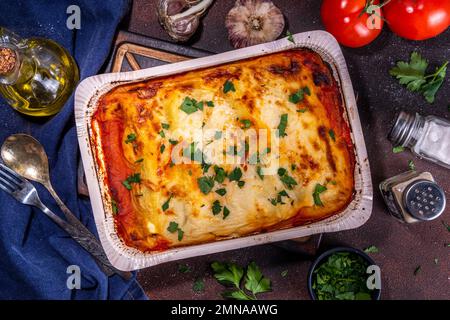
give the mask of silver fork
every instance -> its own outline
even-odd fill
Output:
[[[60,227],[64,230],[77,242],[97,260],[105,273],[109,276],[116,273],[125,279],[130,279],[132,275],[130,272],[125,272],[118,270],[111,265],[105,254],[103,249],[97,239],[94,239],[80,230],[76,228],[58,216],[45,206],[40,199],[36,189],[31,183],[1,163],[0,164],[0,188],[10,195],[22,204],[33,206],[39,208],[48,217]]]

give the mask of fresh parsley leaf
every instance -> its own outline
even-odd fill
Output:
[[[168,228],[167,229],[170,233],[174,233],[178,230],[179,226],[178,223],[174,222],[175,221],[171,221],[169,224]]]
[[[164,144],[163,143],[160,147],[160,152],[161,154],[165,151],[165,147],[166,148]]]
[[[216,199],[213,203],[212,210],[213,215],[215,215],[219,214],[222,210],[222,206],[221,206],[219,201],[217,200]]]
[[[166,200],[162,206],[162,210],[165,211],[169,208],[169,203],[172,198],[173,195],[170,195],[168,199]]]
[[[219,282],[227,284],[231,284],[235,286],[235,287],[239,289],[241,280],[244,274],[244,269],[239,266],[233,263],[228,263],[212,262],[211,266],[214,272],[214,276]]]
[[[222,296],[225,298],[239,300],[245,300],[243,301],[250,300],[256,300],[252,297],[251,297],[241,290],[236,290],[238,291],[228,291],[223,293]]]
[[[230,80],[226,80],[223,87],[223,93],[227,94],[227,93],[231,91],[234,92],[236,91],[234,84]]]
[[[123,186],[125,186],[126,189],[131,190],[132,188],[131,184],[134,183],[140,183],[141,181],[140,173],[135,173],[137,174],[130,175],[126,180],[122,182]]]
[[[257,166],[256,169],[257,174],[261,180],[265,180],[264,179],[263,169],[259,166]]]
[[[221,196],[224,196],[227,192],[225,188],[222,188],[215,191],[215,192]]]
[[[336,138],[334,130],[330,129],[328,133],[329,133],[329,135],[333,141],[336,141]]]
[[[165,138],[165,134],[163,130],[161,130],[158,134],[163,138]]]
[[[181,273],[190,273],[192,271],[190,266],[187,264],[182,264],[178,265],[178,271]]]
[[[446,76],[448,62],[446,62],[440,67],[436,69],[435,73],[426,75],[426,71],[429,65],[427,60],[422,57],[418,52],[412,52],[409,62],[399,61],[396,66],[390,70],[390,74],[398,79],[400,84],[406,85],[407,89],[413,92],[418,92],[422,93],[426,100],[430,103],[434,102],[436,93],[441,87]]]
[[[416,170],[415,164],[414,164],[413,160],[409,160],[408,162],[408,166],[410,170]]]
[[[246,119],[241,119],[240,121],[242,130],[243,129],[247,129],[251,127],[252,126],[252,122],[250,120]]]
[[[163,129],[167,129],[166,130],[170,128],[170,125],[165,123],[162,123],[161,125]]]
[[[225,205],[223,208],[223,219],[225,219],[229,216],[230,212],[230,211]]]
[[[295,110],[300,113],[304,113],[309,110],[307,108],[303,108],[301,109]]]
[[[289,102],[294,103],[292,104],[297,104],[302,101],[303,101],[304,97],[305,94],[310,95],[311,93],[309,89],[309,87],[303,87],[289,96]]]
[[[288,114],[282,114],[280,118],[280,122],[277,128],[278,130],[278,135],[279,137],[283,137],[287,135],[285,132],[287,127],[288,121]]]
[[[372,245],[364,249],[364,252],[367,253],[378,253],[379,251],[379,250],[376,246]]]
[[[206,101],[206,105],[211,108],[215,106],[213,102],[214,101]]]
[[[119,211],[118,205],[116,201],[113,199],[111,199],[112,213],[115,215],[117,215]]]
[[[414,276],[417,276],[418,274],[421,270],[421,266],[419,264],[419,267],[418,265],[414,271]]]
[[[206,163],[202,163],[201,166],[203,174],[207,173],[209,169],[211,166],[211,164]]]
[[[396,153],[395,154],[404,152],[405,148],[402,146],[398,146],[394,147],[392,151],[394,152],[392,153]]]
[[[197,293],[200,293],[204,291],[205,283],[204,285],[204,280],[201,278],[197,278],[194,282],[192,290]]]
[[[294,41],[293,35],[288,29],[286,33],[287,39],[287,40],[293,43],[294,45],[295,43],[295,39]]]
[[[229,178],[230,182],[232,181],[239,181],[242,176],[242,172],[240,168],[238,167],[237,167],[228,175],[228,180]]]
[[[278,171],[278,175],[280,179],[286,187],[290,190],[292,190],[297,183],[292,177],[288,175],[287,170],[283,168],[279,168]]]
[[[245,181],[238,181],[238,187],[241,188],[245,185]]]
[[[178,241],[182,241],[184,234],[184,230],[183,232],[180,228],[176,231],[178,231]]]
[[[259,268],[254,261],[248,265],[247,269],[245,281],[245,288],[250,291],[255,295],[259,293],[267,292],[271,290],[271,283],[269,279],[264,277]]]
[[[188,115],[193,113],[199,110],[198,102],[194,99],[192,99],[189,97],[185,97],[180,108],[183,111]]]
[[[216,166],[214,166],[214,170],[216,175],[215,174],[214,180],[218,182],[219,183],[223,183],[226,177],[226,173],[224,169],[220,167]]]
[[[176,140],[169,139],[169,143],[173,145],[177,145],[178,143],[178,141]]]
[[[197,182],[200,189],[202,193],[206,195],[209,194],[214,186],[214,180],[212,177],[208,177],[204,176],[197,179]]]
[[[131,133],[127,135],[127,139],[125,141],[126,144],[130,143],[136,140],[136,138],[137,138],[135,133]]]
[[[134,162],[136,163],[140,163],[144,161],[144,159],[142,158],[139,159]]]
[[[321,200],[320,195],[322,193],[326,191],[327,189],[326,187],[320,184],[316,184],[315,189],[313,193],[314,204],[318,206],[324,206]]]

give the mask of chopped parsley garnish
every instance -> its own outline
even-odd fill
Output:
[[[124,181],[122,183],[125,187],[126,189],[131,190],[132,188],[131,184],[134,183],[140,183],[141,181],[140,173],[137,173],[130,176]]]
[[[289,96],[289,102],[293,103],[294,104],[298,104],[299,102],[303,101],[304,97],[305,94],[310,95],[311,93],[308,87],[303,87],[294,93]]]
[[[160,153],[162,154],[163,153],[165,149],[165,145],[163,143],[160,147]]]
[[[178,141],[176,140],[169,139],[169,143],[173,145],[179,144],[178,143]]]
[[[202,163],[201,166],[202,169],[204,174],[208,172],[208,171],[211,166],[211,164],[206,163]]]
[[[293,189],[296,184],[297,186],[297,183],[292,177],[288,175],[287,170],[283,168],[279,168],[278,171],[278,175],[283,183],[289,190]]]
[[[252,122],[250,120],[246,119],[241,119],[240,121],[242,130],[243,129],[247,129],[251,127],[252,126]]]
[[[286,33],[287,39],[287,40],[293,43],[294,45],[295,43],[295,39],[294,41],[293,35],[288,29]]]
[[[429,64],[427,60],[422,57],[419,53],[413,52],[411,55],[410,62],[399,61],[396,66],[390,70],[390,74],[398,79],[401,85],[406,85],[407,89],[413,92],[419,92],[424,96],[427,102],[432,103],[435,101],[435,96],[445,80],[448,62],[443,63],[440,67],[436,68],[435,72],[431,74],[425,74]]]
[[[172,198],[173,194],[172,196],[171,194],[164,204],[162,206],[162,210],[165,211],[169,208],[169,203]]]
[[[334,130],[331,129],[328,131],[329,135],[333,141],[336,141],[336,138]]]
[[[186,113],[189,114],[195,113],[198,110],[203,110],[203,102],[196,102],[198,101],[189,97],[185,97],[181,106],[180,109]]]
[[[159,133],[159,135],[163,138],[165,138],[165,134],[163,130],[162,129]]]
[[[116,215],[118,214],[119,210],[117,203],[114,199],[111,199],[111,203],[112,209],[113,214]]]
[[[379,251],[379,250],[376,246],[372,245],[364,249],[364,252],[367,253],[378,253]]]
[[[222,206],[221,206],[219,201],[217,200],[216,199],[213,203],[212,210],[213,215],[215,215],[219,214],[222,210]]]
[[[203,162],[204,161],[206,157],[205,156],[201,150],[196,148],[197,143],[196,142],[192,142],[187,148],[183,149],[183,156],[188,158],[193,161]]]
[[[227,192],[225,188],[222,188],[215,191],[215,192],[221,196],[224,196]]]
[[[317,296],[318,300],[371,300],[371,292],[367,286],[367,276],[366,272],[368,264],[362,257],[356,254],[347,252],[337,252],[328,257],[324,262],[317,267],[313,274],[312,288]]]
[[[405,148],[402,146],[397,146],[395,147],[394,147],[392,151],[394,152],[392,153],[400,153],[404,152]]]
[[[241,188],[245,185],[245,181],[238,181],[238,187]]]
[[[193,286],[192,288],[194,292],[199,293],[203,292],[205,287],[204,280],[201,278],[197,278],[194,282]]]
[[[327,190],[326,186],[324,186],[320,184],[316,184],[315,189],[313,193],[314,204],[318,206],[324,206],[321,200],[320,195],[322,193],[326,191]]]
[[[176,222],[172,221],[173,222],[170,222],[168,227],[167,229],[170,233],[174,233],[177,232],[178,234],[178,241],[181,241],[183,237],[184,233]]]
[[[214,137],[215,140],[217,140],[221,139],[222,135],[222,131],[216,131]]]
[[[288,114],[282,114],[280,118],[280,122],[277,128],[278,130],[278,135],[279,137],[283,137],[287,135],[286,133],[285,133],[288,122]]]
[[[230,212],[230,211],[225,205],[223,208],[223,219],[225,219],[229,216]]]
[[[300,113],[304,113],[309,110],[307,108],[303,108],[301,109],[295,110]]]
[[[237,167],[228,175],[228,179],[231,181],[239,181],[242,176],[242,172],[240,168],[238,167]]]
[[[295,164],[291,164],[291,170],[294,171],[296,170],[297,166]]]
[[[270,199],[268,200],[270,201],[272,205],[276,206],[278,204],[287,204],[285,203],[284,203],[282,197],[285,197],[290,198],[288,194],[285,190],[283,190],[278,193],[276,198]]]
[[[200,189],[202,193],[206,195],[210,193],[214,186],[214,180],[212,177],[208,177],[204,176],[206,177],[201,177],[197,179],[197,182]]]
[[[214,105],[213,101],[206,101],[206,105],[211,108],[215,106]]]
[[[414,171],[415,170],[416,170],[415,164],[414,164],[413,160],[409,160],[408,163],[408,165],[409,169]]]
[[[125,141],[126,144],[130,143],[136,140],[136,135],[135,133],[131,133],[127,135],[127,139]]]
[[[236,91],[234,84],[229,80],[226,80],[223,87],[223,93],[225,93],[225,94],[231,91],[234,92]]]
[[[142,158],[139,159],[134,162],[136,163],[140,163],[144,161],[144,159]]]
[[[166,130],[170,128],[170,125],[165,123],[162,123],[161,125],[163,129],[167,129]]]
[[[214,166],[214,170],[216,175],[215,174],[214,180],[218,182],[219,183],[223,183],[226,177],[226,173],[224,169],[220,167],[216,166]]]
[[[264,178],[263,169],[259,166],[257,166],[256,169],[257,174],[262,181]]]

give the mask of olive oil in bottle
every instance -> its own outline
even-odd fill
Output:
[[[0,27],[0,93],[13,108],[24,114],[32,116],[50,116],[56,114],[63,106],[73,91],[79,79],[78,68],[73,58],[62,46],[51,40],[39,38],[21,39],[10,31]]]

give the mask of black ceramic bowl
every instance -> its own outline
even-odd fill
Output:
[[[313,278],[315,269],[323,263],[330,256],[336,253],[341,252],[345,252],[352,253],[358,255],[364,259],[370,265],[377,265],[372,258],[362,251],[354,248],[348,247],[335,247],[335,248],[328,250],[324,252],[318,257],[316,259],[311,266],[308,273],[308,289],[310,297],[314,300],[318,300],[313,288],[312,289],[313,282]],[[381,289],[375,289],[372,294],[372,300],[380,300],[381,296]]]

